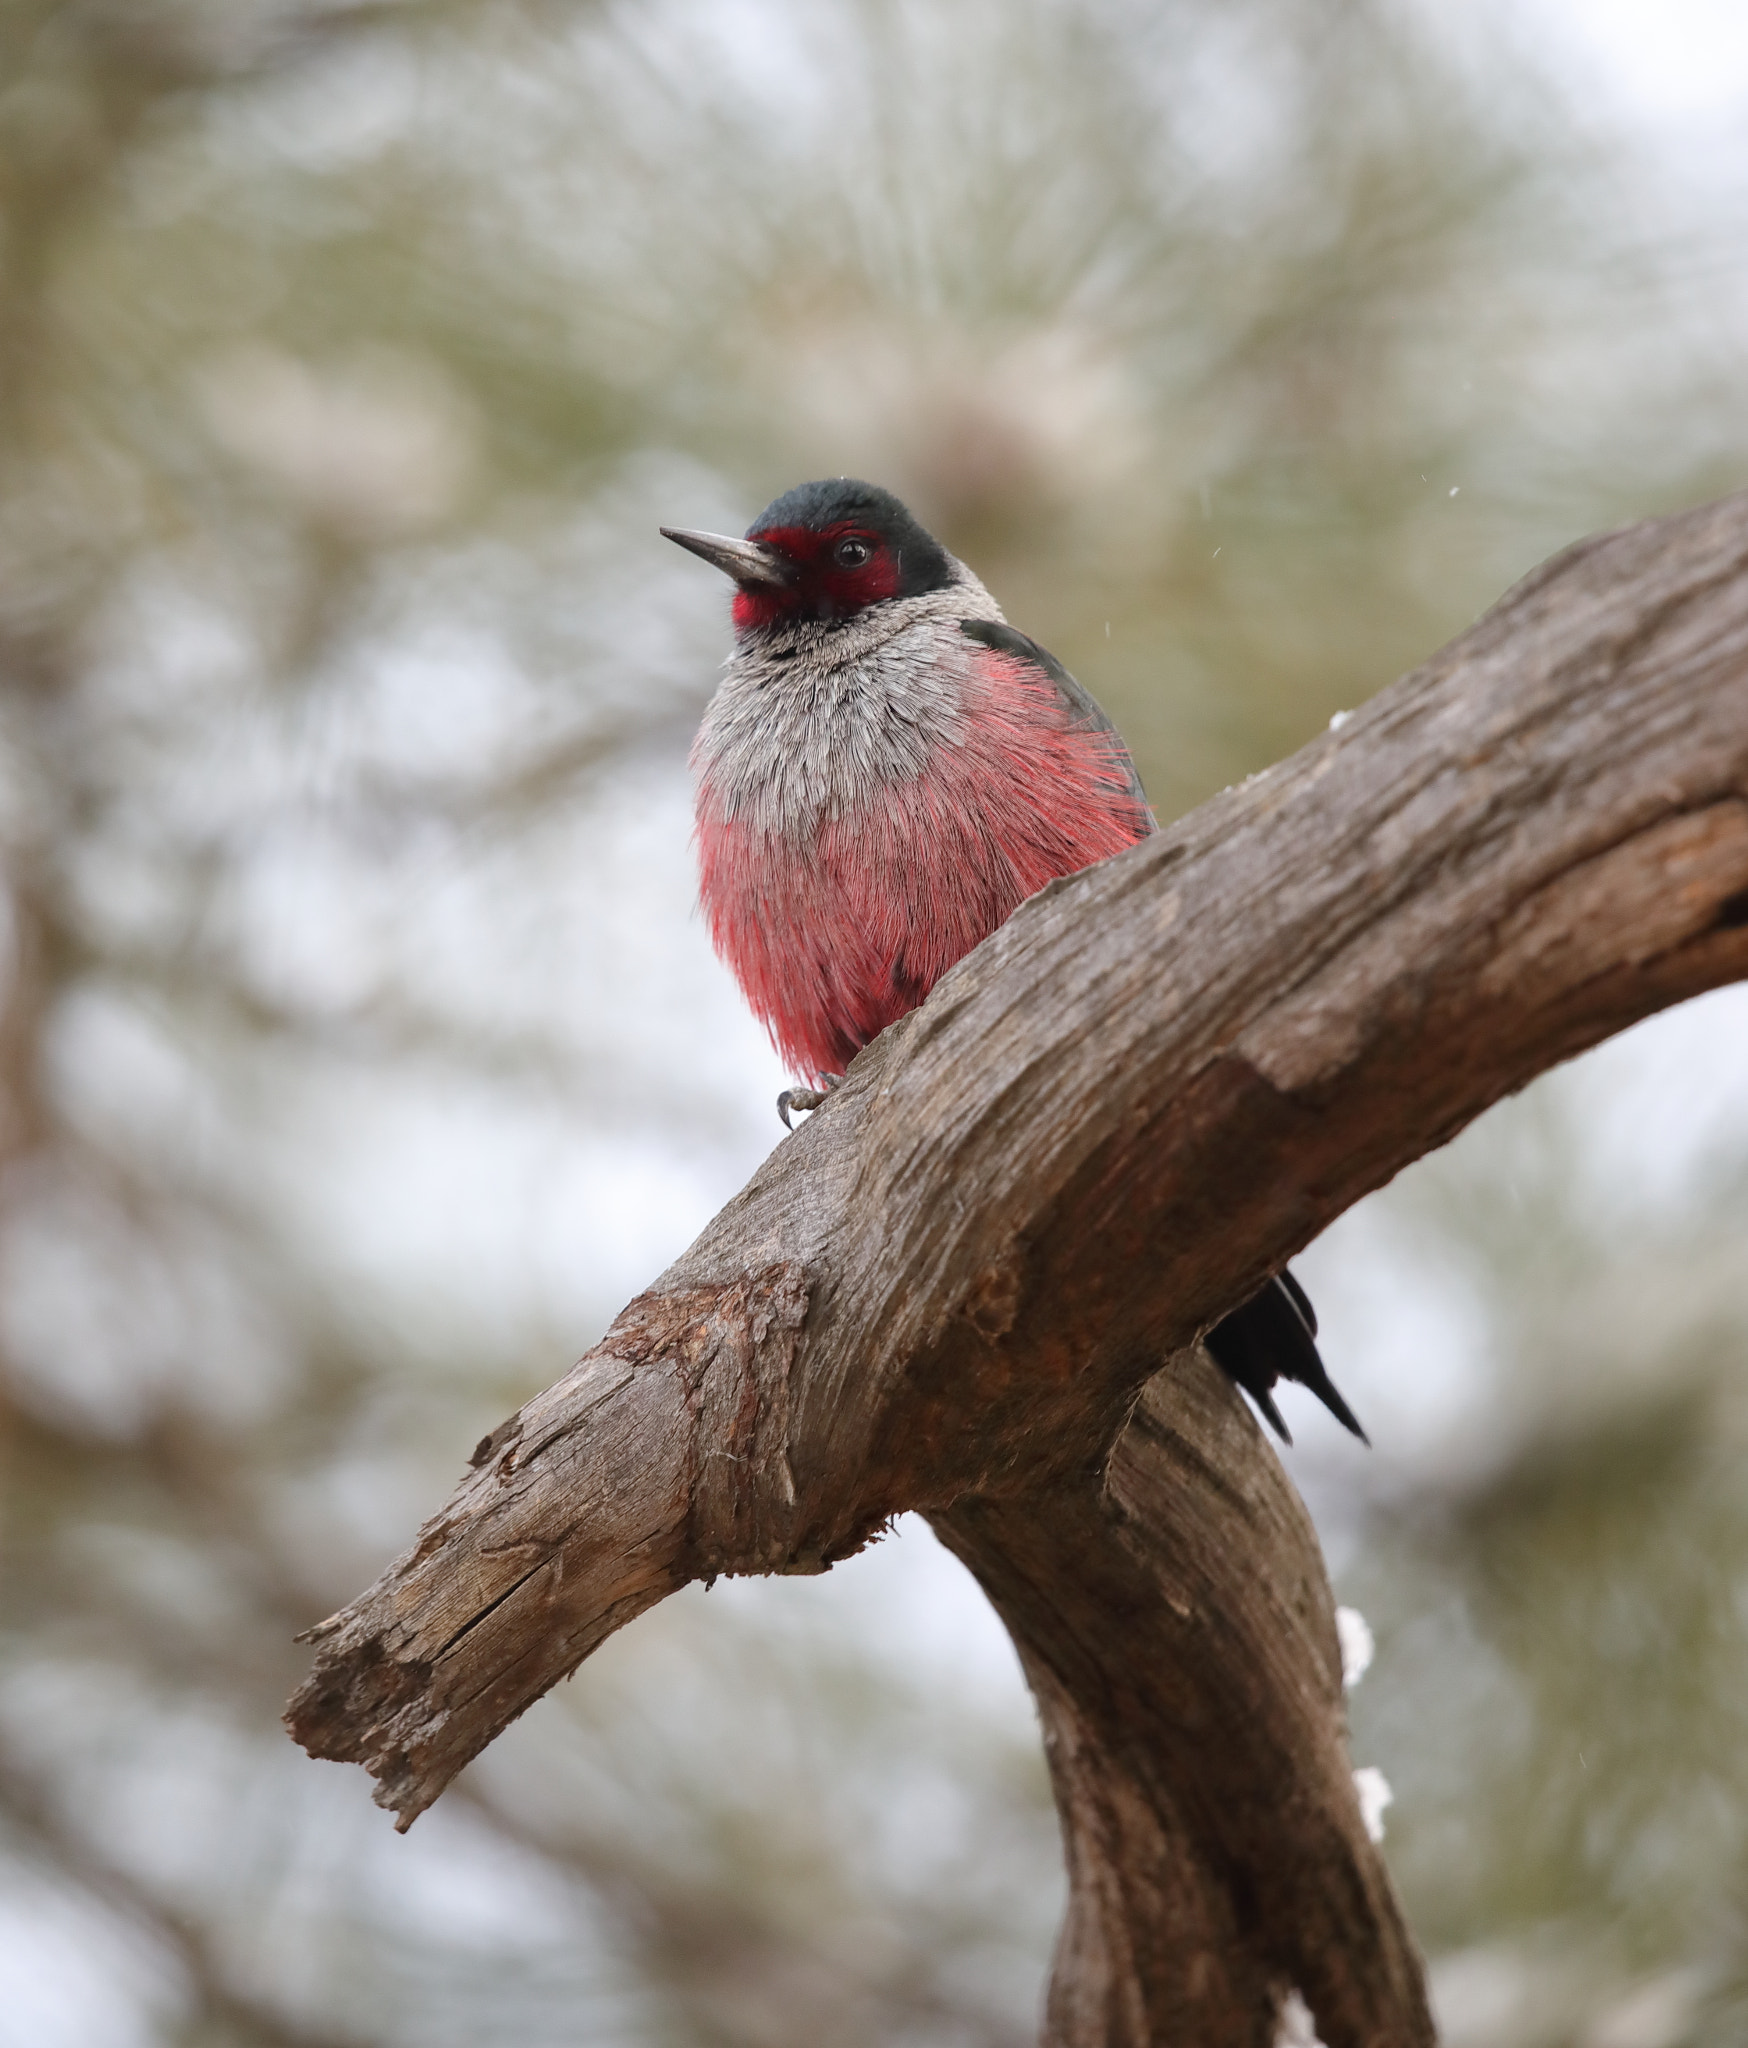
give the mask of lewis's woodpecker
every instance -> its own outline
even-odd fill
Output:
[[[1013,628],[975,574],[934,539],[889,492],[856,480],[804,483],[771,503],[742,539],[663,527],[663,534],[733,577],[735,648],[692,749],[702,899],[712,939],[789,1066],[818,1085],[784,1092],[779,1110],[815,1107],[861,1047],[924,1000],[937,979],[1045,884],[1112,855],[1157,829],[1135,767],[1112,723],[1058,660]],[[1208,1351],[1290,1442],[1271,1390],[1282,1376],[1303,1383],[1362,1441],[1365,1433],[1327,1374],[1315,1345],[1316,1314],[1286,1269],[1206,1336]]]

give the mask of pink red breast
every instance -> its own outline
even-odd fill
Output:
[[[1005,921],[1018,904],[1057,877],[1078,871],[1134,843],[1153,829],[1151,816],[1135,792],[1129,761],[1116,734],[1078,726],[1056,687],[1031,664],[1000,654],[981,655],[967,689],[963,744],[938,746],[922,775],[876,785],[866,803],[796,836],[762,830],[740,817],[726,818],[707,781],[699,790],[698,827],[702,898],[713,940],[793,1071],[810,1076],[842,1071],[859,1048],[922,1001],[942,974]]]

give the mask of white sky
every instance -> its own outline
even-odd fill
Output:
[[[1748,0],[1534,0],[1564,70],[1569,60],[1585,64],[1622,114],[1652,126],[1673,131],[1694,120],[1709,129],[1737,121],[1748,131]]]

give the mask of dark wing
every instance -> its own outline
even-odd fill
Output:
[[[1261,1290],[1208,1333],[1205,1346],[1223,1371],[1252,1397],[1282,1439],[1291,1444],[1292,1438],[1273,1400],[1272,1389],[1282,1377],[1306,1386],[1352,1434],[1369,1444],[1368,1436],[1327,1374],[1315,1342],[1316,1316],[1303,1289],[1288,1269],[1284,1269]]]
[[[1053,684],[1076,729],[1109,736],[1114,764],[1124,773],[1128,790],[1149,820],[1149,830],[1154,829],[1146,794],[1137,770],[1117,729],[1093,697],[1052,654],[1006,623],[981,619],[961,619],[960,632],[990,649],[1030,664]]]

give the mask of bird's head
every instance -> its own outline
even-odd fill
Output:
[[[899,500],[879,487],[851,479],[833,479],[800,485],[775,500],[753,523],[744,539],[689,530],[661,528],[664,535],[730,575],[737,585],[732,616],[742,639],[790,622],[843,623],[875,604],[943,589],[954,581],[954,559],[912,516]]]

